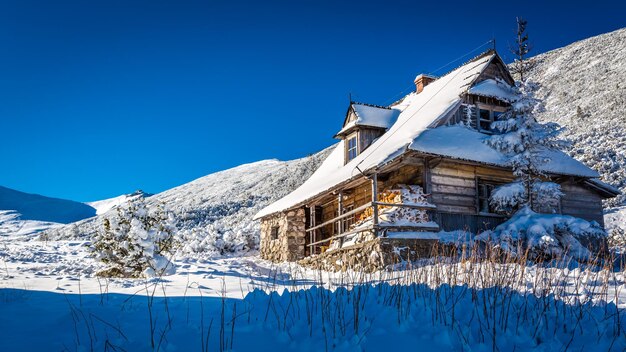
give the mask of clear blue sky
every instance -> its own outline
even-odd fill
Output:
[[[0,1],[0,185],[32,193],[84,201],[97,200],[142,189],[153,194],[219,170],[267,158],[292,159],[310,154],[332,144],[347,109],[349,92],[358,101],[385,105],[411,85],[416,73],[431,72],[494,37],[505,60],[510,61],[506,43],[512,43],[515,15],[525,16],[529,21],[529,31],[535,54],[626,26],[626,5],[620,1],[569,2],[565,5],[546,5],[547,1],[386,1],[382,2],[260,1],[19,1]]]

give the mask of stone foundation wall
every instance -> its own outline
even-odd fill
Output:
[[[390,265],[408,261],[414,261],[418,259],[430,257],[433,249],[439,241],[428,239],[392,239],[379,237],[369,241],[338,249],[325,252],[319,255],[306,258],[299,261],[299,264],[316,269],[328,271],[344,271],[349,269],[370,272],[380,270]]]
[[[305,250],[305,214],[304,209],[296,209],[290,211],[277,214],[270,217],[262,218],[261,223],[260,256],[264,259],[276,262],[295,261],[304,258]],[[276,239],[272,239],[272,228],[278,227],[278,235]]]

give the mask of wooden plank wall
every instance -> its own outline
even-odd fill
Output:
[[[431,201],[437,205],[437,211],[434,215],[441,228],[446,231],[459,230],[465,230],[477,233],[487,229],[492,229],[504,221],[504,217],[477,214],[477,199],[476,194],[477,190],[476,179],[481,178],[508,182],[513,179],[512,173],[507,171],[494,168],[467,165],[444,161],[431,168],[429,174],[431,194]]]
[[[604,226],[602,199],[600,195],[589,189],[572,181],[568,181],[561,184],[564,195],[561,200],[561,210],[563,214],[579,217],[589,221],[597,221],[600,225]]]
[[[475,166],[460,164],[444,161],[435,166],[430,169],[430,180],[432,197],[432,201],[438,206],[438,210],[442,212],[465,214],[476,214],[477,210],[476,197],[476,179],[481,178],[506,182],[513,180],[513,176],[511,172],[494,168]]]

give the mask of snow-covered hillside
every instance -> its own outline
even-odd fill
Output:
[[[174,213],[178,230],[177,235],[182,245],[180,253],[188,257],[212,257],[250,250],[258,248],[259,230],[258,222],[252,220],[254,214],[267,205],[290,192],[307,179],[329,153],[331,148],[323,151],[308,157],[290,161],[266,160],[243,165],[227,170],[211,174],[188,183],[149,197],[145,201],[148,208],[161,206]],[[116,216],[117,212],[113,210],[105,214],[44,232],[42,236],[46,239],[90,239],[102,225],[102,218]]]
[[[84,203],[63,199],[53,198],[35,194],[30,194],[0,186],[0,235],[13,235],[27,236],[53,228],[57,228],[61,226],[102,214],[120,205],[136,198],[150,196],[140,191],[104,200]]]
[[[530,79],[539,82],[541,87],[537,95],[544,100],[546,109],[539,117],[556,122],[567,128],[564,136],[574,142],[569,154],[600,172],[603,180],[621,189],[622,195],[608,204],[614,206],[626,202],[626,136],[626,28],[586,39],[561,48],[534,57],[535,66],[529,75]]]
[[[47,229],[61,226],[68,223],[95,216],[97,211],[92,207],[82,203],[69,200],[48,197],[40,195],[26,193],[0,186],[0,235],[30,235]]]
[[[111,198],[103,200],[96,201],[84,203],[90,206],[96,210],[96,215],[101,215],[109,211],[114,208],[126,203],[137,199],[143,197],[147,197],[151,195],[139,190],[130,194],[126,194]]]
[[[85,204],[69,200],[47,197],[35,194],[26,193],[0,186],[0,210],[13,210],[20,214],[21,220],[34,220],[61,223],[69,223],[96,215],[95,209]]]

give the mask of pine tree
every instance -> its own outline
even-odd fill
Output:
[[[95,237],[91,248],[96,257],[105,264],[106,268],[97,274],[101,276],[120,277],[158,276],[175,271],[173,265],[165,255],[172,253],[175,244],[174,237],[175,229],[173,215],[160,207],[148,209],[142,197],[126,205],[117,208],[117,214],[104,219],[101,228]]]
[[[517,26],[516,33],[515,47],[511,48],[511,52],[516,56],[511,70],[514,75],[518,75],[520,81],[523,81],[527,75],[528,71],[532,68],[532,64],[527,60],[527,56],[532,48],[528,41],[528,34],[526,33],[527,21],[521,17],[516,17],[516,22]]]
[[[541,181],[546,178],[543,166],[549,161],[548,152],[552,150],[559,150],[567,146],[566,142],[558,138],[562,128],[556,123],[539,123],[535,117],[535,113],[543,109],[542,102],[534,96],[537,85],[523,78],[528,67],[525,56],[529,51],[528,36],[525,32],[527,21],[517,17],[518,30],[517,35],[518,48],[514,51],[518,57],[514,64],[521,79],[515,83],[518,97],[509,110],[501,115],[500,119],[492,124],[492,129],[498,132],[487,140],[488,144],[509,157],[509,166],[513,169],[513,173],[517,178],[515,182],[498,187],[491,196],[490,202],[496,210],[503,213],[510,214],[524,206],[528,206],[537,209],[545,209],[556,203],[562,194],[559,185],[555,183]]]

